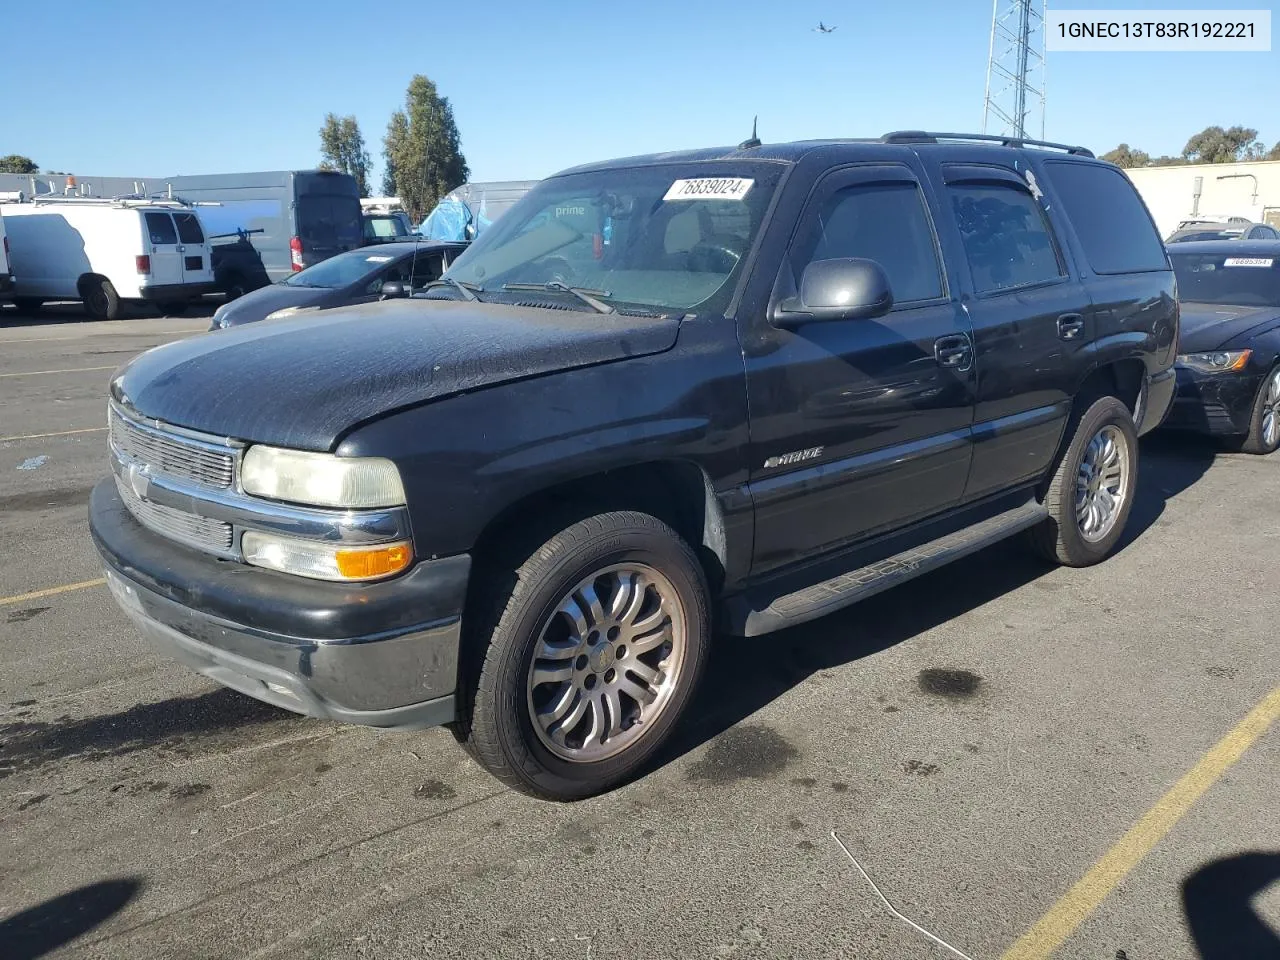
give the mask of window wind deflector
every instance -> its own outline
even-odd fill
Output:
[[[997,166],[960,164],[944,164],[943,169],[945,184],[976,183],[996,183],[1016,186],[1027,192],[1031,192],[1025,179],[1011,169]]]

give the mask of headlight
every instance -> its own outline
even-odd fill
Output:
[[[1177,356],[1177,364],[1199,372],[1212,374],[1239,371],[1245,367],[1251,354],[1251,350],[1242,350],[1238,351],[1221,351],[1181,355]]]
[[[334,581],[348,581],[380,579],[400,572],[408,566],[412,558],[412,549],[407,541],[372,546],[348,547],[325,542],[304,540],[255,531],[244,531],[241,541],[242,552],[246,563],[304,577]]]
[[[398,506],[406,503],[402,481],[394,463],[384,458],[350,458],[256,445],[245,451],[241,467],[241,483],[245,492],[257,496],[301,504],[352,509]]]
[[[268,320],[275,319],[279,319],[290,316],[298,312],[301,308],[295,306],[283,308],[269,313],[264,319]]]

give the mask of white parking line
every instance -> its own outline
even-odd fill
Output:
[[[37,434],[9,436],[10,437],[0,437],[0,443],[5,443],[15,441],[39,439],[56,437],[97,432],[104,432],[109,428],[103,427],[97,427],[93,428],[86,428],[56,432]]]
[[[8,378],[45,375],[79,372],[86,372],[108,370],[116,369],[120,364],[114,364],[110,365],[83,368],[70,368],[14,373],[0,374],[0,378]]]

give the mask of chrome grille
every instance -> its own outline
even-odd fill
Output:
[[[118,453],[147,467],[154,473],[163,474],[218,488],[231,487],[234,474],[234,455],[230,450],[224,451],[135,423],[125,418],[113,406],[109,412],[109,432],[111,445]]]
[[[190,513],[144,500],[136,494],[127,482],[117,476],[116,484],[124,503],[134,517],[145,527],[163,536],[203,550],[225,553],[230,551],[233,538],[232,526],[228,523]]]

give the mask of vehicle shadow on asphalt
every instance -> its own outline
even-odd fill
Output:
[[[139,878],[127,877],[87,885],[52,899],[0,921],[0,943],[4,948],[3,956],[10,960],[35,960],[72,941],[101,924],[124,908],[142,890],[143,884]]]
[[[1252,906],[1251,900],[1280,879],[1280,852],[1251,851],[1210,862],[1187,877],[1182,884],[1182,906],[1194,941],[1202,960],[1242,960],[1246,958],[1280,958],[1280,936],[1265,923]]]
[[[655,759],[654,767],[663,766],[709,741],[816,674],[881,652],[1027,585],[1057,568],[1032,554],[1016,537],[958,562],[826,617],[772,634],[753,638],[717,637],[702,687],[690,706],[687,718]],[[1123,550],[1156,527],[1168,500],[1195,484],[1210,468],[1220,447],[1199,438],[1158,436],[1144,440],[1137,492],[1125,536],[1117,549]]]
[[[13,329],[30,328],[35,329],[92,322],[79,302],[58,302],[43,305],[37,313],[23,312],[10,305],[0,305],[0,328]],[[151,306],[129,304],[120,320],[139,319],[177,319],[178,317],[164,314]],[[194,303],[181,315],[181,319],[195,319],[211,317],[221,301],[217,298],[206,298],[198,303]]]

